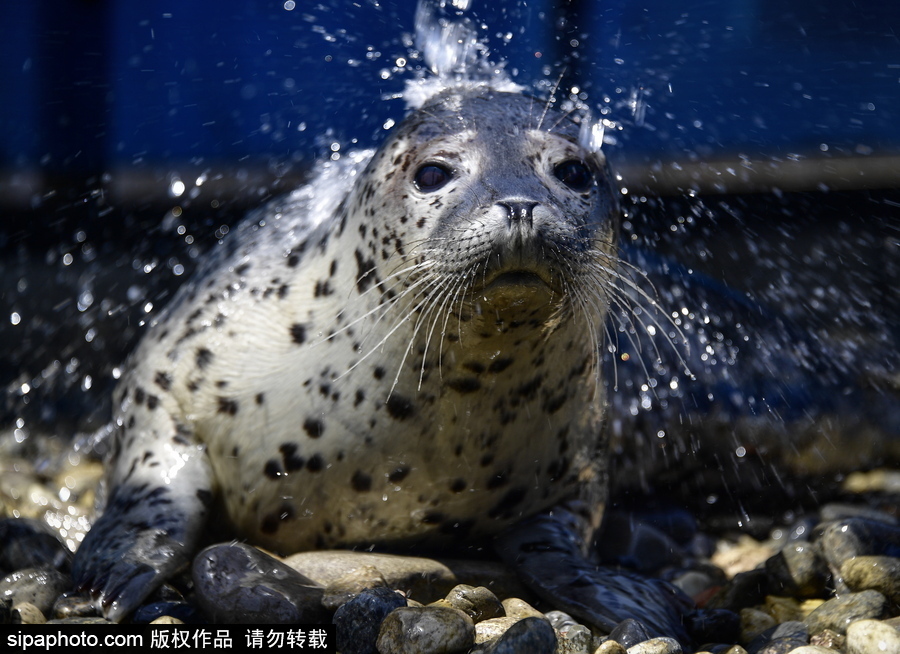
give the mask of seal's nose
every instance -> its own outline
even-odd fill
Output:
[[[509,226],[516,225],[529,228],[533,226],[533,209],[537,206],[538,202],[528,201],[509,200],[496,203],[507,211],[507,218]]]

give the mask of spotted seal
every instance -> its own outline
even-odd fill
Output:
[[[498,548],[540,592],[567,598],[566,606],[600,626],[634,615],[660,629],[680,629],[677,609],[651,581],[620,595],[633,581],[593,566],[582,555],[603,506],[607,458],[602,428],[604,406],[598,356],[607,306],[615,298],[617,194],[602,154],[582,146],[580,120],[530,96],[477,85],[447,88],[410,114],[379,149],[345,165],[329,164],[314,183],[248,217],[229,254],[184,290],[145,336],[118,388],[108,505],[77,553],[73,570],[77,583],[94,591],[109,618],[120,619],[189,559],[208,521],[227,522],[241,537],[281,553],[316,548],[443,544],[495,536]]]

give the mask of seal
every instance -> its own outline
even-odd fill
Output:
[[[280,553],[319,548],[450,544],[495,536],[498,548],[536,588],[554,596],[566,595],[558,579],[569,579],[576,590],[567,606],[606,628],[625,617],[647,618],[646,596],[608,597],[587,596],[624,579],[588,563],[582,552],[603,508],[607,464],[599,354],[607,307],[616,297],[617,194],[602,153],[582,146],[579,119],[530,96],[471,83],[445,89],[409,115],[378,150],[343,164],[329,163],[313,183],[249,216],[230,249],[180,293],[139,345],[117,390],[108,505],[75,556],[74,575],[79,586],[92,589],[108,617],[120,620],[189,559],[210,519],[244,538]],[[677,614],[667,608],[652,627],[679,629]]]

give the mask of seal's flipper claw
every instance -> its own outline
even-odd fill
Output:
[[[131,493],[131,512],[120,498],[127,493],[121,492],[114,496],[106,512],[95,524],[80,547],[73,563],[73,579],[76,587],[90,592],[98,609],[110,620],[119,622],[135,609],[164,582],[187,564],[192,543],[178,542],[170,533],[183,533],[176,515],[168,516],[166,522],[149,529],[147,518],[160,518],[136,510],[135,495]]]
[[[642,623],[652,635],[673,637],[687,646],[691,642],[682,619],[694,610],[693,602],[678,589],[665,582],[616,569],[595,565],[581,553],[581,537],[571,528],[572,516],[565,510],[554,509],[553,515],[541,515],[520,523],[497,538],[496,549],[527,585],[540,596],[555,606],[608,633],[622,620],[632,618]]]
[[[113,447],[125,465],[114,467],[109,481],[112,491],[104,513],[94,524],[76,553],[72,565],[72,576],[77,587],[90,592],[98,609],[109,619],[120,621],[135,609],[165,581],[189,563],[214,495],[212,472],[203,447],[194,443],[187,428],[178,429],[164,412],[157,411],[147,418],[147,424],[156,426],[157,434],[171,434],[170,438],[145,442],[135,434],[122,430],[116,433]]]

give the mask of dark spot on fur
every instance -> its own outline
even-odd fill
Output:
[[[319,420],[311,418],[307,418],[303,424],[303,428],[310,438],[319,438],[324,433],[324,424]]]
[[[162,371],[158,371],[155,376],[154,379],[155,384],[165,391],[169,391],[171,389],[172,379],[170,375]]]
[[[505,518],[513,517],[514,508],[523,501],[527,494],[527,490],[520,487],[516,487],[509,490],[493,508],[489,512],[490,518],[507,517]]]
[[[331,295],[334,292],[331,288],[330,283],[326,280],[320,280],[316,282],[314,289],[314,297],[323,297]]]
[[[282,284],[279,288],[277,292],[278,298],[283,300],[288,294],[291,287],[287,284]]]
[[[548,398],[544,404],[544,411],[549,414],[552,414],[559,410],[566,402],[569,399],[565,392],[555,397]]]
[[[205,369],[211,362],[213,358],[213,353],[209,349],[205,348],[199,348],[196,353],[196,365],[201,369]]]
[[[354,490],[358,492],[366,492],[371,490],[372,484],[372,480],[371,476],[359,470],[357,470],[353,475],[351,479],[351,484]]]
[[[442,523],[446,518],[444,514],[438,511],[427,511],[421,519],[422,524],[435,525]]]
[[[142,388],[138,387],[135,391],[134,400],[135,404],[139,405],[143,404],[146,398],[146,393]]]
[[[293,472],[302,469],[307,461],[301,456],[297,455],[298,446],[294,443],[284,443],[278,448],[281,453],[285,468],[289,472]]]
[[[455,493],[459,493],[465,490],[467,487],[466,481],[460,478],[455,480],[450,484],[450,488],[451,492]]]
[[[297,253],[293,253],[287,257],[287,263],[288,267],[294,268],[300,263],[300,257]]]
[[[375,263],[373,259],[366,259],[358,249],[354,251],[357,264],[357,279],[356,283],[359,293],[365,292],[370,285],[375,281]]]
[[[365,399],[365,393],[363,389],[357,389],[355,396],[354,403],[354,407],[358,407]]]
[[[387,402],[388,413],[394,418],[401,421],[413,416],[415,409],[414,404],[408,399],[393,393]]]
[[[507,473],[503,472],[499,472],[489,478],[487,482],[487,487],[490,491],[506,485],[509,481]]]
[[[159,404],[159,398],[155,395],[147,395],[147,407],[149,410],[153,410],[157,408]]]
[[[475,361],[472,361],[463,363],[463,367],[476,374],[480,374],[484,372],[485,367],[482,363]]]
[[[245,263],[240,265],[235,268],[235,273],[240,276],[243,276],[246,271],[250,268],[250,264],[249,263]]]
[[[374,370],[373,374],[375,378],[379,380],[383,378],[385,374],[385,370],[381,367],[376,367]]]
[[[255,401],[257,405],[262,405],[264,402],[264,394],[262,393],[258,393],[255,397]]]
[[[475,392],[481,389],[481,384],[477,378],[473,377],[466,377],[446,381],[446,385],[453,390],[461,394],[465,394]]]
[[[410,467],[403,465],[401,465],[387,475],[390,482],[395,484],[399,483],[405,479],[410,472]]]
[[[490,453],[486,453],[488,454],[483,455],[480,461],[480,467],[488,467],[493,463],[494,459],[494,455]]]
[[[205,489],[198,489],[195,494],[200,501],[204,508],[209,509],[212,505],[214,499],[213,495],[209,490]]]
[[[325,468],[325,463],[324,459],[321,454],[315,454],[310,458],[306,464],[307,470],[311,472],[319,472]]]
[[[552,481],[556,481],[560,479],[568,472],[569,466],[569,461],[567,457],[562,457],[555,460],[547,466],[547,473],[551,480]]]
[[[278,461],[274,459],[270,459],[265,465],[263,471],[266,476],[271,479],[276,479],[283,475],[284,473],[283,469]]]
[[[499,373],[503,371],[511,365],[515,361],[511,358],[501,358],[493,361],[488,367],[488,372],[493,373]]]
[[[229,382],[225,380],[218,380],[214,383],[217,388],[224,388],[228,386]]]
[[[219,396],[217,399],[218,403],[217,412],[233,416],[238,413],[238,404],[236,400]]]
[[[294,323],[290,328],[290,333],[292,341],[297,344],[303,344],[306,339],[306,326],[302,324],[298,323]]]

